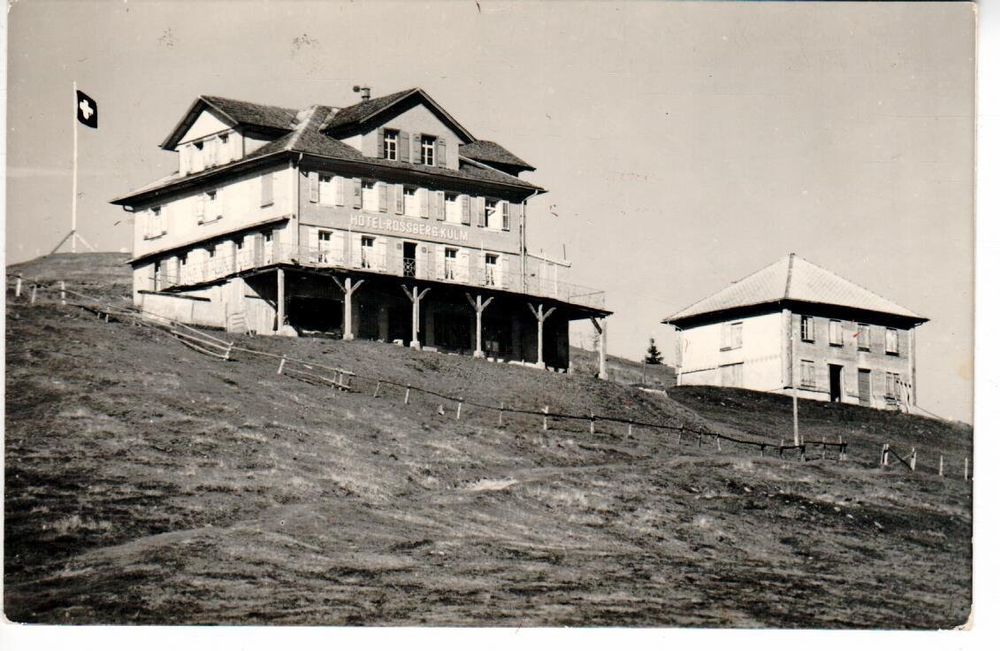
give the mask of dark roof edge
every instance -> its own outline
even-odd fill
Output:
[[[841,313],[846,317],[873,317],[869,319],[856,319],[863,322],[868,321],[887,321],[908,324],[913,328],[929,321],[929,318],[921,316],[912,316],[866,309],[829,303],[820,303],[789,299],[781,299],[733,307],[676,318],[666,317],[659,323],[674,326],[680,329],[702,325],[724,319],[724,317],[751,316],[769,313],[777,309],[811,308],[822,316],[832,313]]]
[[[428,102],[435,111],[439,112],[446,122],[456,131],[471,142],[476,140],[472,133],[467,129],[442,107],[425,91],[418,87],[412,89],[381,108],[355,121],[332,127],[321,127],[320,131],[324,133],[333,132],[350,127],[352,125],[362,125],[414,95],[418,95]],[[335,112],[330,117],[335,117]]]

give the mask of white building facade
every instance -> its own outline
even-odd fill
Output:
[[[708,385],[744,388],[759,391],[789,393],[794,389],[800,397],[889,409],[908,409],[916,405],[916,327],[928,320],[878,295],[792,254],[663,320],[677,330],[677,385]]]

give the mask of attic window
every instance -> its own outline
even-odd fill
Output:
[[[399,138],[399,131],[386,129],[383,135],[383,157],[388,160],[399,160],[398,150]]]
[[[196,149],[200,151],[204,149],[204,141],[197,141],[193,143],[193,144]]]
[[[422,135],[420,141],[421,150],[420,151],[420,161],[422,165],[435,166],[435,152],[436,138],[433,136]]]

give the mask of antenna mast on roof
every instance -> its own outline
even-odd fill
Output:
[[[360,92],[362,102],[370,100],[371,92],[370,86],[353,85],[353,92]]]

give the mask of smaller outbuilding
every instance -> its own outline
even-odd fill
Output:
[[[792,253],[661,321],[677,329],[677,384],[737,387],[760,391],[789,393],[794,389],[802,397],[890,409],[908,409],[916,404],[916,327],[929,320]]]

